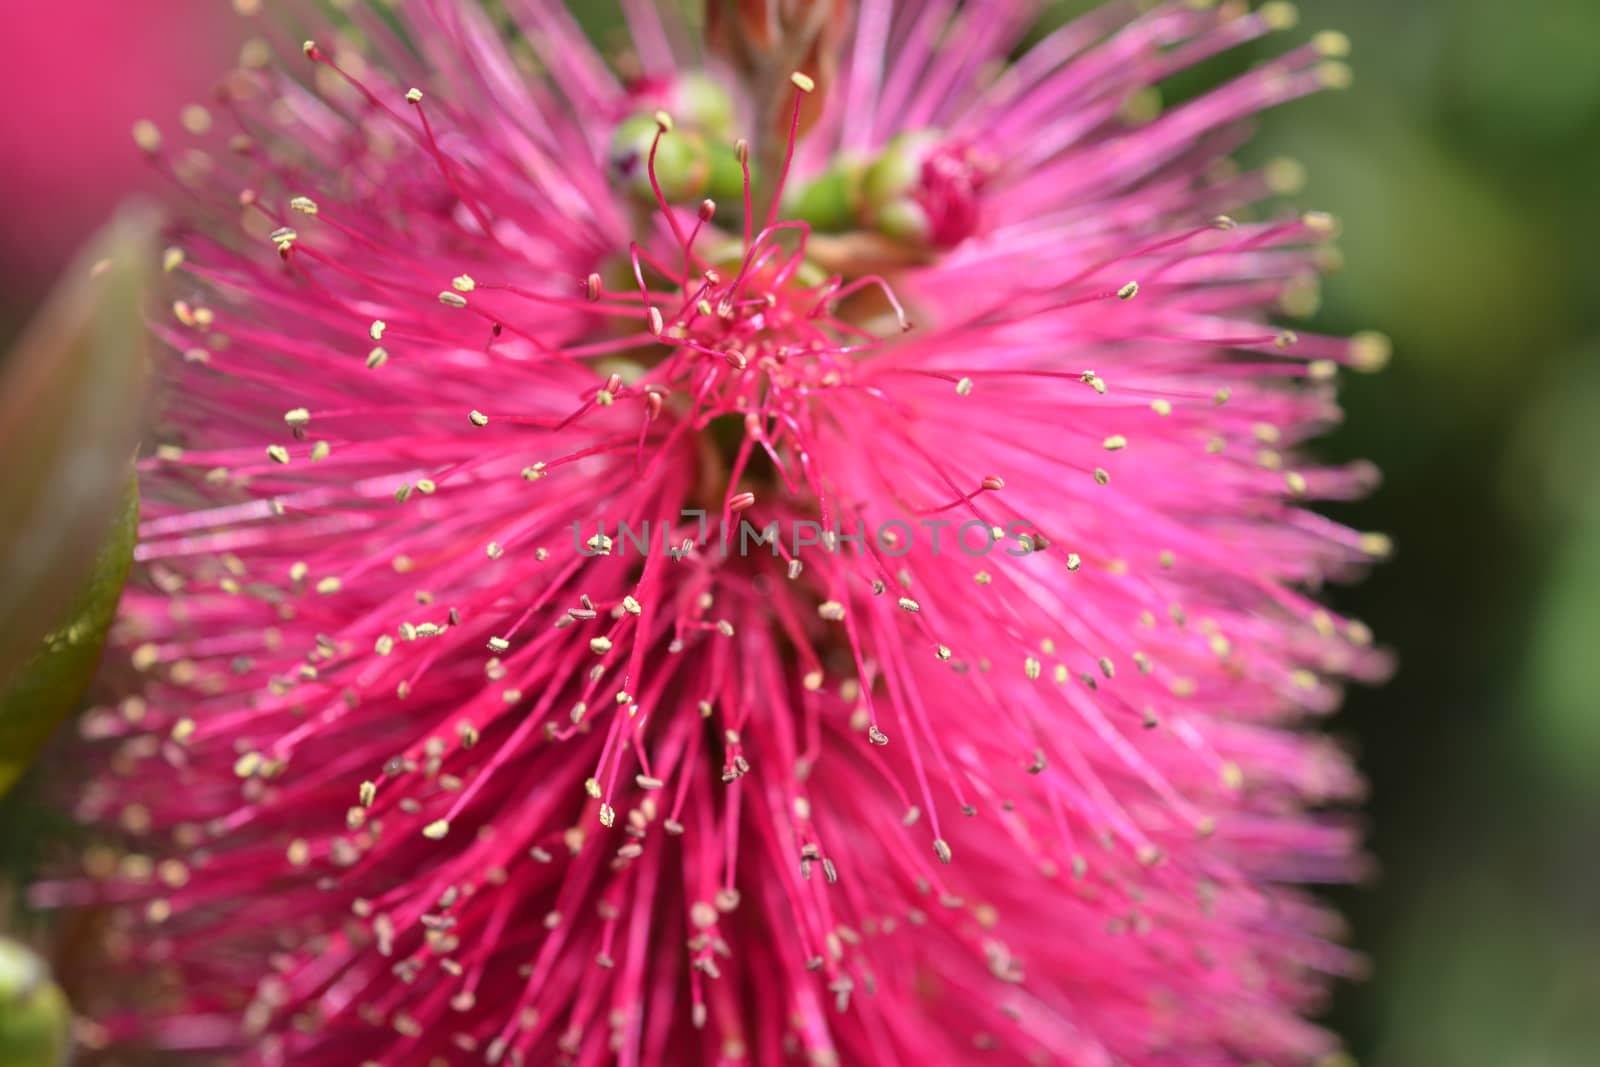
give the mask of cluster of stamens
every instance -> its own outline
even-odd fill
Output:
[[[1156,1062],[1195,1032],[1270,1056],[1318,1045],[1303,1033],[1245,1033],[1351,959],[1300,931],[1316,914],[1266,883],[1344,872],[1350,834],[1300,819],[1300,809],[1358,788],[1338,754],[1280,726],[1333,703],[1339,678],[1383,669],[1364,626],[1324,611],[1299,587],[1350,570],[1388,547],[1300,510],[1299,500],[1359,493],[1370,471],[1300,467],[1294,446],[1333,412],[1327,384],[1340,367],[1380,363],[1383,347],[1262,325],[1260,307],[1306,289],[1334,225],[1319,214],[1256,222],[1218,213],[1263,195],[1260,175],[1192,175],[1179,150],[1266,106],[1318,88],[1338,39],[1297,51],[1144,130],[1126,111],[1131,89],[1283,23],[1283,6],[1161,4],[1077,67],[1067,37],[967,100],[948,72],[850,80],[920,117],[903,139],[834,116],[870,152],[805,161],[801,120],[812,77],[792,75],[788,139],[752,147],[709,118],[639,111],[564,19],[531,4],[527,38],[578,112],[610,115],[622,136],[459,99],[444,119],[421,90],[383,82],[379,63],[307,42],[315,84],[269,80],[258,49],[225,102],[242,124],[228,164],[168,156],[146,129],[141,142],[177,176],[239,177],[218,210],[244,214],[248,244],[187,232],[164,260],[181,291],[159,333],[179,353],[188,397],[147,475],[172,491],[153,499],[123,640],[148,692],[87,720],[85,731],[114,745],[114,779],[84,798],[84,814],[118,825],[128,847],[87,856],[96,883],[41,886],[52,903],[100,897],[134,906],[147,931],[123,945],[130,956],[203,972],[265,959],[252,986],[188,1008],[190,1027],[239,1017],[257,1062],[343,1067],[359,1047],[383,1063],[582,1064],[948,1062],[994,1048],[1035,1063]],[[322,194],[301,187],[300,149],[339,162]],[[494,39],[476,15],[455,12],[439,38]],[[471,61],[498,87],[519,68],[494,49]],[[380,46],[386,25],[359,5],[351,17]],[[778,535],[750,550],[742,526]]]

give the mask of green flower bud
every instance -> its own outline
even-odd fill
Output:
[[[682,203],[703,196],[709,183],[710,165],[703,137],[693,130],[673,129],[663,133],[656,117],[642,113],[624,120],[613,136],[609,159],[613,177],[635,197],[644,201],[653,201],[655,195],[650,181],[650,159],[653,145],[655,150],[654,169],[657,183],[668,203]]]
[[[868,170],[863,181],[862,224],[898,241],[930,248],[952,248],[977,232],[981,215],[981,192],[996,170],[996,161],[985,152],[965,142],[948,140],[935,131],[920,131],[895,137]]]
[[[730,204],[742,202],[743,172],[733,145],[713,139],[697,127],[673,125],[656,140],[662,122],[657,116],[640,114],[621,122],[613,136],[609,159],[612,177],[636,199],[653,205],[656,196],[650,181],[650,153],[655,145],[654,173],[666,202],[676,205],[687,204],[707,197]]]
[[[674,116],[686,124],[703,131],[714,140],[731,141],[734,136],[735,113],[731,96],[720,84],[703,74],[691,73],[682,76],[676,84],[676,102]]]
[[[59,1067],[66,1063],[70,1047],[70,1008],[64,995],[50,979],[45,965],[37,956],[13,942],[0,940],[0,1067]]]
[[[820,233],[874,232],[912,250],[952,248],[973,234],[979,223],[981,189],[995,169],[992,159],[965,143],[947,141],[938,131],[924,130],[895,136],[870,162],[840,161],[792,195],[786,205],[788,215],[808,222]]]
[[[899,198],[886,203],[878,209],[875,220],[876,228],[886,236],[909,244],[922,245],[930,242],[931,229],[926,211],[915,200],[908,198]]]
[[[797,190],[785,205],[786,216],[807,222],[817,231],[827,233],[843,232],[858,227],[861,210],[862,167],[857,163],[841,162]]]
[[[938,141],[935,134],[924,132],[899,134],[887,144],[878,158],[867,168],[863,178],[862,189],[866,221],[872,222],[880,210],[893,201],[903,198],[921,182],[924,154]]]

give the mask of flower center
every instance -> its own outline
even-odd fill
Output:
[[[734,497],[775,489],[771,477],[738,493],[754,457],[764,455],[770,463],[761,465],[794,495],[804,496],[803,460],[807,437],[818,430],[811,400],[850,385],[854,366],[889,333],[909,328],[904,311],[885,281],[876,275],[829,274],[808,256],[813,224],[803,219],[780,219],[795,130],[759,230],[748,145],[740,140],[724,153],[720,141],[697,129],[679,130],[671,116],[657,112],[646,131],[638,116],[620,125],[611,156],[613,174],[642,200],[645,189],[656,210],[640,214],[641,239],[630,245],[625,279],[612,290],[593,274],[588,297],[608,313],[636,321],[641,311],[657,344],[630,363],[629,387],[644,391],[653,410],[665,408],[702,436],[702,454],[712,459],[695,503],[715,514]],[[730,162],[738,176],[737,202],[742,206],[742,236],[726,236],[710,229],[723,213],[715,199],[702,198],[691,220],[678,204],[688,194],[727,186]],[[810,81],[797,74],[794,128]],[[647,238],[649,229],[670,231],[676,250]],[[726,432],[742,424],[742,435]]]

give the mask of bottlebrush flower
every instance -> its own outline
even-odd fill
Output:
[[[1140,106],[1168,75],[1292,22],[1288,5],[1114,4],[1050,35],[1007,65],[1035,12],[1020,2],[859,3],[818,78],[783,61],[818,51],[801,5],[741,2],[703,66],[682,25],[627,2],[633,49],[611,66],[554,3],[507,2],[505,25],[470,2],[349,6],[290,57],[259,45],[226,88],[211,166],[185,174],[198,205],[168,254],[176,301],[157,331],[174,352],[166,439],[147,466],[142,583],[127,593],[121,638],[144,689],[87,725],[114,753],[80,808],[123,838],[90,854],[91,882],[40,885],[41,902],[121,905],[120,952],[152,980],[104,1035],[299,1067],[460,1064],[1209,1065],[1306,1062],[1336,1047],[1304,1014],[1354,961],[1332,917],[1291,884],[1346,879],[1359,867],[1353,828],[1329,807],[1361,788],[1344,755],[1305,726],[1336,706],[1340,682],[1384,669],[1365,628],[1318,606],[1316,586],[1357,572],[1386,546],[1306,509],[1369,488],[1370,470],[1316,466],[1300,445],[1333,419],[1336,370],[1380,362],[1381,341],[1298,335],[1266,323],[1304,297],[1328,253],[1331,219],[1251,212],[1274,182],[1226,163],[1252,113],[1343,80],[1343,38],[1326,34],[1164,114]]]

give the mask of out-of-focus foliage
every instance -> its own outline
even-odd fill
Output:
[[[1302,103],[1266,120],[1261,148],[1302,159],[1312,178],[1303,200],[1345,218],[1346,270],[1329,281],[1318,325],[1334,331],[1377,326],[1395,336],[1397,359],[1385,375],[1346,382],[1347,423],[1326,447],[1335,457],[1369,456],[1385,469],[1387,484],[1372,500],[1340,511],[1340,518],[1393,533],[1400,555],[1363,585],[1334,595],[1400,651],[1401,672],[1387,688],[1354,692],[1334,726],[1357,746],[1373,786],[1371,842],[1382,872],[1372,886],[1340,896],[1375,967],[1371,981],[1341,991],[1333,1019],[1367,1067],[1582,1067],[1595,1062],[1600,1045],[1600,856],[1600,536],[1600,285],[1600,196],[1600,72],[1591,55],[1600,35],[1600,5],[1588,0],[1304,0],[1302,30],[1335,26],[1351,35],[1356,80],[1349,92]]]
[[[0,562],[0,794],[4,794],[53,727],[77,700],[94,669],[131,558],[137,513],[136,495],[130,491],[131,463],[143,415],[140,400],[145,372],[146,296],[155,253],[152,221],[130,214],[119,219],[66,274],[55,295],[0,366],[0,452],[13,460],[1,465]]]

